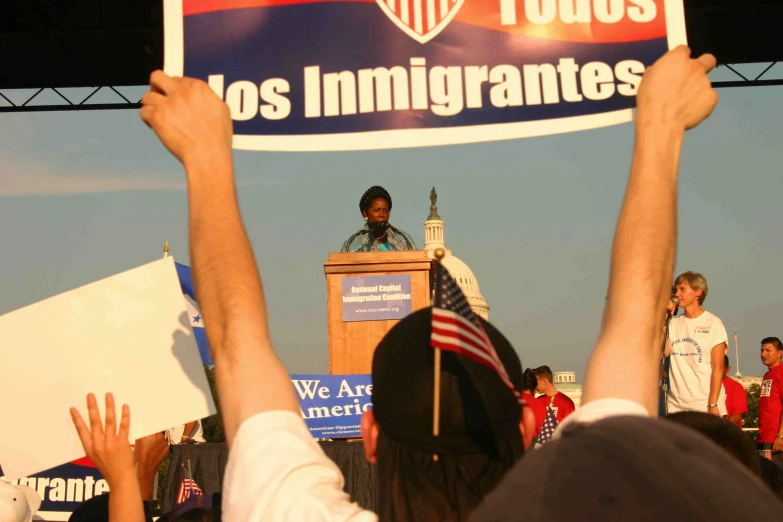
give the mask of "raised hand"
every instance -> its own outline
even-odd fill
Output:
[[[151,127],[168,150],[187,167],[195,162],[210,161],[218,154],[220,161],[227,152],[230,158],[230,150],[233,131],[229,108],[203,81],[191,78],[170,77],[161,71],[156,71],[151,74],[150,81],[151,91],[142,96],[141,116],[145,123]]]
[[[90,424],[89,428],[76,408],[71,408],[70,412],[75,426],[86,454],[90,458],[107,481],[112,490],[124,482],[137,482],[135,458],[129,442],[130,412],[127,405],[122,406],[121,418],[118,430],[117,425],[114,398],[111,393],[106,393],[105,427],[101,422],[100,414],[95,396],[89,393],[87,397],[87,405]]]
[[[673,124],[680,130],[688,130],[699,124],[711,114],[718,100],[718,95],[713,89],[707,73],[716,66],[716,58],[710,54],[705,54],[695,59],[690,58],[691,50],[686,46],[680,46],[668,52],[645,71],[637,97],[637,121],[645,123],[652,121]]]

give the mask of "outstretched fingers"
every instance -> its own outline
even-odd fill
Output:
[[[129,441],[130,415],[129,405],[123,403],[122,409],[121,420],[120,424],[118,437],[121,441],[125,442]]]
[[[90,422],[90,430],[94,441],[103,437],[104,432],[96,399],[94,394],[90,393],[87,397],[88,414]]]
[[[104,434],[107,440],[116,436],[117,430],[116,415],[114,398],[111,393],[107,393],[105,397],[105,402],[106,406],[105,413],[105,432]]]
[[[77,409],[73,407],[70,410],[71,417],[81,442],[86,454],[92,454],[93,450],[92,436],[90,430]]]

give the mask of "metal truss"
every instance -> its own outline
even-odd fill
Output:
[[[142,106],[140,101],[134,102],[120,92],[113,86],[100,86],[93,89],[91,93],[85,97],[74,97],[73,93],[67,92],[74,90],[51,87],[44,87],[37,89],[35,93],[29,96],[21,103],[15,103],[8,96],[11,90],[0,90],[0,113],[30,112],[72,111],[95,110],[138,109]],[[116,103],[87,103],[103,89],[109,90],[120,98]],[[41,94],[48,91],[56,94],[61,99],[61,103],[30,104]]]
[[[750,65],[757,65],[759,64],[719,64],[717,68],[730,71],[730,76],[734,78],[733,80],[721,81],[713,81],[711,85],[715,88],[732,87],[778,86],[783,85],[783,66],[777,68],[776,74],[770,75],[766,74],[779,62],[771,62],[764,68],[760,74],[744,74],[739,70],[741,65],[746,69]]]

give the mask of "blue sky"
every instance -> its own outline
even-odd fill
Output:
[[[384,185],[393,197],[392,223],[410,233],[421,247],[431,186],[438,187],[440,216],[446,221],[446,245],[473,269],[490,308],[490,320],[513,342],[525,366],[548,364],[556,369],[577,371],[579,381],[597,335],[607,282],[610,246],[630,163],[634,127],[625,125],[572,134],[483,144],[403,150],[341,153],[235,153],[241,208],[264,279],[273,339],[283,361],[292,373],[324,373],[328,372],[324,262],[362,222],[357,203],[364,190],[374,184]],[[188,264],[187,207],[181,166],[167,153],[133,110],[59,113],[0,114],[0,314],[157,259],[167,239],[177,260]],[[783,87],[720,89],[720,101],[713,117],[686,137],[681,166],[680,233],[676,271],[693,270],[704,273],[711,287],[705,307],[722,318],[730,335],[739,330],[742,373],[761,376],[764,369],[758,359],[758,340],[767,335],[783,336],[783,293],[779,282],[783,248],[783,138]],[[715,79],[726,78],[725,71],[717,70]],[[125,89],[138,98],[140,89]]]

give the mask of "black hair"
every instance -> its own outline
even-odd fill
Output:
[[[728,368],[730,366],[730,362],[728,356],[726,355],[724,355],[724,368]]]
[[[765,458],[760,458],[761,466],[761,477],[763,481],[779,498],[783,499],[783,470],[770,460]]]
[[[699,432],[722,448],[757,476],[761,476],[761,467],[760,458],[754,443],[739,427],[726,419],[705,412],[685,411],[667,415],[664,419],[686,426]]]
[[[529,369],[524,370],[522,378],[522,390],[530,392],[532,395],[537,387],[537,379],[535,374],[532,369],[528,368]]]
[[[545,378],[551,383],[554,383],[553,378],[553,372],[548,366],[544,365],[537,368],[533,369],[535,376]]]
[[[775,347],[777,351],[783,351],[783,344],[779,338],[775,337],[767,337],[763,339],[762,339],[761,343],[762,345],[767,344],[771,344]]]
[[[361,197],[359,204],[360,211],[363,213],[368,210],[371,205],[373,200],[380,198],[385,199],[388,203],[390,212],[392,207],[392,200],[390,195],[382,186],[372,186]]]
[[[379,343],[373,355],[372,371],[373,393],[373,413],[379,429],[376,448],[379,495],[377,515],[381,522],[466,521],[482,500],[502,479],[525,452],[519,427],[522,411],[518,401],[493,369],[469,358],[446,351],[442,352],[440,372],[441,404],[438,437],[432,435],[433,402],[420,399],[433,393],[435,352],[430,345],[432,334],[432,308],[426,308],[409,315],[392,328]],[[521,388],[523,371],[518,355],[505,337],[489,323],[478,318],[516,390]]]
[[[108,522],[109,518],[109,492],[103,494],[94,496],[81,504],[74,510],[69,518],[69,522]]]

